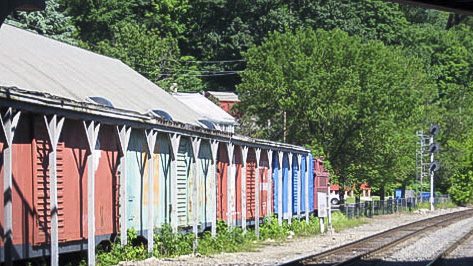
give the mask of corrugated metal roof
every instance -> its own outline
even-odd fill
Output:
[[[220,101],[226,101],[239,102],[239,100],[238,95],[237,95],[233,92],[214,91],[208,91],[206,92],[215,97]]]
[[[145,113],[152,109],[164,110],[170,114],[175,121],[198,125],[199,115],[165,91],[117,59],[110,58],[33,33],[4,24],[0,29],[0,86],[12,86],[31,91],[44,92],[78,101],[87,101],[87,97],[103,97],[112,102],[113,107]]]
[[[185,104],[196,112],[201,116],[212,121],[216,122],[236,125],[237,123],[234,117],[233,117],[211,101],[202,95],[198,93],[174,93],[173,96],[180,101]]]

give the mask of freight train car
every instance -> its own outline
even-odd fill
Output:
[[[317,193],[319,192],[326,193],[328,196],[329,190],[328,192],[330,173],[324,168],[323,161],[323,157],[319,157],[321,158],[314,158],[312,162],[313,162],[313,179],[314,181],[313,200],[315,208],[313,209],[317,209],[317,203],[318,205],[317,198]]]
[[[151,240],[155,229],[168,222],[175,232],[191,231],[195,234],[209,227],[215,236],[217,220],[224,220],[231,226],[259,225],[263,217],[275,212],[281,220],[308,214],[313,210],[311,164],[310,150],[299,146],[251,138],[212,129],[198,122],[202,117],[120,61],[99,55],[4,24],[0,30],[0,161],[1,188],[4,192],[0,199],[0,260],[8,265],[19,259],[50,256],[50,265],[57,265],[60,253],[88,250],[88,264],[95,264],[95,246],[102,241],[114,240],[120,234],[121,244],[126,244],[127,230],[134,229],[141,238]],[[148,250],[153,250],[153,241],[148,241]]]

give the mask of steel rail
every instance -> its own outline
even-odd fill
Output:
[[[323,262],[335,255],[343,257],[343,252],[351,254],[346,258],[333,262],[325,262],[325,264],[338,265],[349,265],[364,258],[370,257],[380,252],[412,237],[416,234],[426,231],[433,227],[436,227],[451,223],[454,220],[464,219],[473,213],[473,210],[468,210],[441,215],[414,222],[401,226],[396,227],[364,238],[323,252],[302,257],[280,264],[281,265],[309,265]],[[394,240],[390,240],[390,243],[385,243],[388,236],[394,236]],[[351,255],[355,252],[361,250],[362,254],[356,255]],[[364,246],[368,246],[368,248],[361,248]]]
[[[463,237],[453,243],[445,250],[438,255],[431,261],[427,264],[425,265],[427,266],[431,266],[440,265],[443,259],[449,255],[450,253],[463,244],[471,237],[473,236],[473,230],[468,231]]]

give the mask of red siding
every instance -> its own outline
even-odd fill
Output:
[[[218,160],[217,167],[218,171],[217,178],[217,218],[226,222],[227,218],[227,214],[228,210],[227,204],[228,200],[227,196],[227,187],[228,181],[227,183],[228,158],[226,145],[220,142],[218,152]]]
[[[270,176],[269,177],[270,172],[268,160],[266,152],[263,151],[261,154],[260,163],[260,174],[259,172],[260,184],[259,188],[260,190],[260,217],[263,217],[268,214],[267,197],[268,199],[268,184]]]
[[[241,184],[242,178],[242,165],[241,148],[236,146],[235,145],[234,153],[235,163],[234,168],[235,172],[234,181],[235,181],[234,188],[235,188],[234,203],[235,208],[232,213],[232,220],[234,221],[243,219],[242,218],[242,188]]]
[[[98,162],[98,167],[96,171],[95,186],[95,213],[96,235],[104,235],[116,233],[119,231],[117,230],[119,221],[118,212],[118,193],[119,189],[118,184],[117,171],[119,160],[119,141],[117,138],[116,129],[111,126],[102,125],[100,129],[99,136],[100,151],[97,151],[100,157]]]
[[[248,152],[247,160],[246,165],[246,202],[247,214],[246,212],[247,219],[251,219],[255,218],[256,212],[255,214],[256,198],[256,180],[255,176],[256,172],[256,155],[254,149],[250,148]]]
[[[31,125],[31,118],[27,115],[22,115],[19,121],[18,127],[16,131],[13,145],[12,164],[12,170],[13,176],[12,180],[13,226],[13,245],[32,243],[33,237],[32,233],[33,231],[34,209],[33,202],[32,161],[32,146]],[[2,204],[2,215],[3,213],[3,202]]]
[[[83,125],[81,121],[66,120],[63,127],[59,141],[57,151],[57,162],[58,174],[57,178],[58,194],[59,241],[65,241],[85,239],[87,232],[87,159],[88,154],[87,147],[87,142]],[[34,141],[33,160],[36,166],[34,170],[35,176],[35,205],[38,215],[35,220],[34,243],[38,244],[49,242],[45,235],[50,233],[49,190],[49,162],[50,146],[46,129],[42,117],[36,117],[34,123]]]

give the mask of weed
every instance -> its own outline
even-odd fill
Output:
[[[147,251],[145,247],[142,243],[136,246],[132,244],[137,237],[136,231],[133,229],[129,229],[127,233],[127,245],[123,246],[118,243],[110,243],[109,248],[105,249],[99,247],[96,257],[96,261],[97,265],[113,265],[117,264],[122,261],[128,261],[143,260],[148,257]]]

